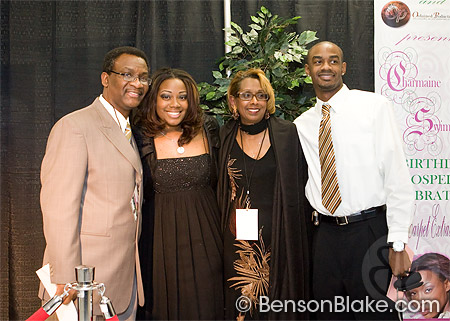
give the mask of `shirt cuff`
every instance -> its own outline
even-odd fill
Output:
[[[397,231],[393,232],[389,231],[388,234],[387,241],[388,243],[400,240],[406,244],[407,244],[409,239],[408,235],[408,231],[400,232],[402,231]]]

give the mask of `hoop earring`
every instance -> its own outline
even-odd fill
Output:
[[[266,110],[265,115],[265,119],[269,119],[270,118],[270,114],[268,110]]]
[[[238,120],[239,116],[240,116],[235,107],[233,107],[232,113],[232,117],[234,120]]]

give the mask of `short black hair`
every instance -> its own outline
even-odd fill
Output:
[[[136,56],[141,58],[145,60],[146,64],[147,64],[148,69],[149,67],[148,59],[145,53],[141,50],[137,48],[129,46],[121,46],[123,47],[118,47],[111,50],[105,55],[103,65],[103,70],[101,71],[105,72],[110,73],[114,66],[116,59],[122,55],[123,54],[127,54]]]
[[[334,43],[330,41],[322,41],[315,44],[309,49],[306,57],[305,64],[310,64],[311,55],[310,54],[311,50],[315,47],[322,44],[328,44],[336,46],[338,49],[341,57],[340,57],[342,61],[341,62],[341,63],[344,62],[344,54],[342,48],[335,43]]]

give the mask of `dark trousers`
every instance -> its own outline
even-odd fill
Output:
[[[314,228],[313,253],[313,298],[323,305],[316,314],[317,318],[321,320],[398,320],[398,315],[394,307],[394,303],[385,296],[392,274],[388,263],[387,226],[385,213],[380,213],[374,218],[359,222],[352,223],[344,226],[339,226],[333,223],[321,222],[319,226]],[[380,303],[376,305],[379,300],[385,301]],[[333,302],[331,308],[329,301]],[[384,312],[382,306],[387,308]]]

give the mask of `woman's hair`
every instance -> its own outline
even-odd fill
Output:
[[[438,275],[441,281],[450,280],[450,260],[445,256],[438,253],[426,253],[413,261],[411,265],[411,272],[416,272],[426,270],[430,271]]]
[[[137,125],[141,126],[144,133],[152,138],[165,129],[166,124],[157,114],[156,109],[158,93],[161,85],[165,80],[172,79],[178,79],[182,81],[186,87],[187,95],[188,108],[184,117],[180,124],[183,131],[178,141],[180,146],[188,143],[194,138],[201,128],[203,123],[203,112],[200,106],[200,102],[199,95],[196,83],[190,74],[180,69],[163,68],[156,71],[152,76],[151,86],[146,96],[143,100],[137,111]]]
[[[231,81],[228,89],[227,94],[228,106],[231,112],[233,111],[230,100],[231,96],[237,97],[241,87],[241,83],[244,79],[249,78],[258,79],[263,90],[263,91],[269,95],[269,98],[267,102],[267,109],[270,114],[275,114],[275,98],[274,91],[269,81],[264,72],[260,69],[256,69],[252,68],[245,71],[238,71]]]

